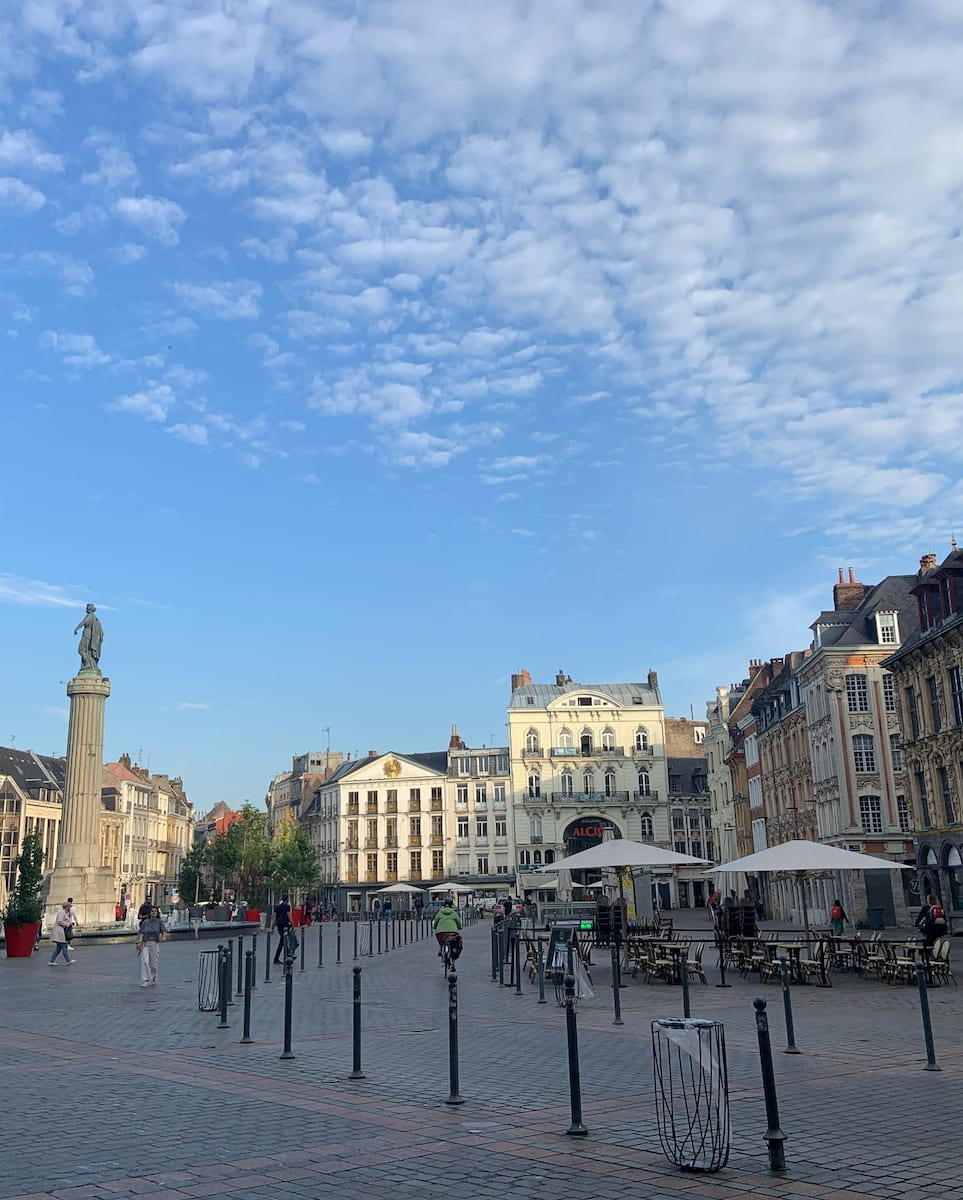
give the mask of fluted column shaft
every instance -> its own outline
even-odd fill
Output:
[[[105,702],[110,693],[110,681],[98,675],[78,675],[67,684],[67,692],[70,702],[65,791],[56,864],[58,868],[99,866],[101,861],[100,842],[100,822]]]

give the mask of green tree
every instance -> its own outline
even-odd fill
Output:
[[[267,814],[246,802],[241,809],[241,820],[232,825],[230,832],[238,846],[237,889],[240,896],[249,903],[258,904],[266,901],[266,880],[270,855],[270,843],[267,831]]]
[[[233,886],[240,863],[240,844],[234,835],[233,826],[226,831],[215,835],[206,848],[205,860],[212,873],[216,889],[223,893],[224,889]]]
[[[199,900],[203,887],[203,874],[207,859],[207,844],[201,841],[195,843],[182,859],[178,880],[178,885],[181,902],[187,905],[192,905]]]
[[[320,866],[317,853],[306,832],[293,822],[284,825],[272,845],[268,873],[268,882],[278,891],[296,895],[316,890],[320,880]]]
[[[43,885],[43,865],[45,854],[38,832],[32,832],[23,839],[20,853],[14,864],[17,869],[16,883],[9,893],[4,920],[12,924],[30,924],[42,920],[41,894]]]

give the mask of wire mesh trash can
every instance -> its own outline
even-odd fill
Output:
[[[721,1022],[696,1019],[666,1018],[652,1021],[655,1097],[660,1140],[666,1156],[682,1170],[712,1172],[720,1169],[728,1161],[730,1146],[729,1101],[724,1027]]]
[[[209,1012],[217,1011],[219,1005],[218,966],[219,950],[201,950],[199,957],[198,984],[198,1010]]]

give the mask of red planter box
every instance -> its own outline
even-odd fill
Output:
[[[4,929],[6,952],[6,958],[26,958],[31,957],[41,922],[36,922],[22,925],[4,923]]]

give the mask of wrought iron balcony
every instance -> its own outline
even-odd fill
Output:
[[[634,801],[641,803],[657,803],[659,798],[659,793],[656,789],[646,792],[633,791],[632,795]]]
[[[620,746],[614,746],[609,748],[599,747],[586,748],[576,747],[553,747],[550,751],[551,756],[557,758],[588,758],[611,757],[625,757],[625,748]]]
[[[630,795],[629,791],[614,791],[610,793],[600,792],[574,792],[570,793],[556,792],[551,792],[551,800],[553,804],[583,805],[599,805],[625,803],[629,801]]]

